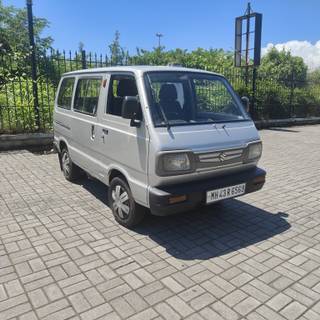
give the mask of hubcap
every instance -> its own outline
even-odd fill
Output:
[[[112,192],[113,208],[115,213],[122,219],[124,219],[128,217],[130,209],[129,202],[129,198],[128,194],[125,189],[120,186],[121,185],[116,185]]]
[[[68,176],[70,172],[70,158],[68,153],[66,152],[64,152],[62,158],[62,164],[63,170]]]

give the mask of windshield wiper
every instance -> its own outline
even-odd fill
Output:
[[[164,122],[167,128],[168,131],[170,128],[170,124],[161,105],[160,103],[155,103],[155,105],[159,105],[160,112]],[[151,88],[152,89],[150,76],[148,73],[147,75],[149,82]],[[154,103],[156,100],[154,94],[151,89],[151,93],[151,94],[153,98]]]
[[[161,105],[162,104],[158,103],[159,108],[164,122],[167,128],[168,131],[170,128],[170,124]]]

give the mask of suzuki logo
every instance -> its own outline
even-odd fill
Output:
[[[223,152],[221,153],[220,153],[218,157],[220,161],[220,162],[224,162],[226,159],[227,155]]]

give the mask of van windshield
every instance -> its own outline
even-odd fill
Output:
[[[167,126],[224,122],[250,120],[250,118],[244,110],[240,100],[226,80],[221,76],[202,73],[184,72],[172,72],[150,72],[146,73],[146,83],[149,94],[149,104],[153,121],[155,126]]]

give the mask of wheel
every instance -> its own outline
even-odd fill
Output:
[[[130,189],[127,183],[122,179],[116,176],[111,182],[108,192],[109,203],[116,221],[120,224],[128,228],[135,226],[143,219],[145,212],[145,208],[141,206],[135,202]]]
[[[64,148],[61,153],[61,166],[63,173],[65,177],[68,181],[74,181],[80,178],[81,176],[81,169],[73,163],[70,157],[70,155],[67,148]]]

